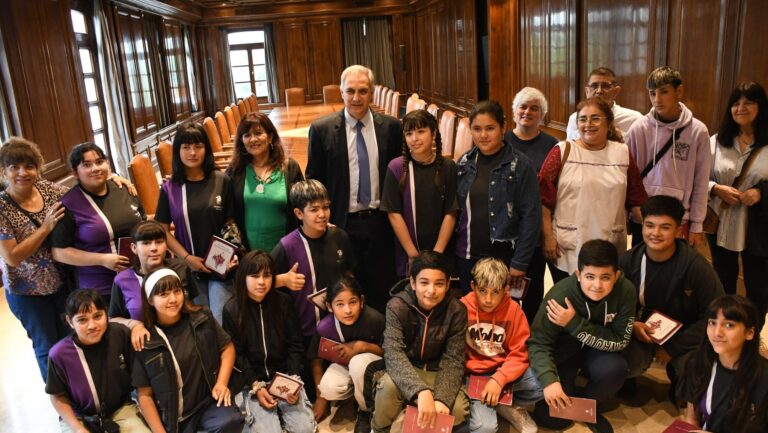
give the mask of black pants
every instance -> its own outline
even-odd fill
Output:
[[[737,252],[726,249],[717,245],[716,240],[716,235],[708,235],[708,241],[712,257],[713,266],[720,279],[727,294],[736,294],[739,271],[739,256],[741,256],[747,298],[751,300],[757,308],[762,322],[768,309],[768,258],[754,255],[747,251]]]
[[[364,292],[367,304],[383,314],[389,297],[389,290],[397,281],[394,262],[394,235],[386,213],[378,210],[348,214],[346,228],[356,258],[355,277],[359,282]]]
[[[546,262],[542,253],[541,246],[537,246],[528,267],[527,275],[531,280],[525,297],[522,304],[522,308],[529,324],[531,325],[542,301],[544,292],[544,288],[545,266]]]

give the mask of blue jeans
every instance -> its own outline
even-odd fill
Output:
[[[246,390],[244,396],[247,414],[246,422],[249,433],[265,433],[280,432],[284,430],[290,433],[314,433],[317,427],[309,400],[304,389],[302,389],[300,397],[296,404],[292,405],[281,399],[277,399],[278,403],[277,408],[269,410],[261,406],[254,395],[252,399]],[[283,424],[281,428],[281,419]]]
[[[497,414],[508,420],[511,418],[512,407],[499,404],[494,407],[489,406],[477,400],[470,400],[470,411],[469,428],[472,433],[495,433],[498,429],[498,425]],[[529,366],[519,379],[512,382],[513,398],[513,404],[517,406],[527,406],[532,405],[543,399],[543,391],[533,371]]]
[[[62,289],[53,294],[44,296],[34,296],[16,295],[6,291],[6,297],[10,310],[21,323],[31,340],[39,368],[44,382],[47,380],[47,373],[48,353],[51,347],[70,332],[64,320],[64,314],[66,294]]]
[[[232,280],[227,280],[223,281],[213,278],[209,278],[207,284],[198,280],[201,289],[199,295],[195,298],[194,302],[200,305],[208,305],[214,317],[220,325],[222,323],[223,309],[225,305],[233,296],[231,289],[231,284]]]
[[[228,406],[217,406],[215,400],[210,399],[210,403],[205,407],[199,410],[189,418],[179,424],[178,432],[183,433],[195,433],[201,430],[211,433],[240,433],[243,429],[243,418],[236,405]]]

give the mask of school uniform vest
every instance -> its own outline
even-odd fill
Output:
[[[316,284],[316,277],[314,266],[308,242],[301,234],[298,228],[289,233],[279,241],[285,250],[290,263],[294,263],[298,262],[298,267],[297,272],[305,276],[305,283],[303,287],[300,291],[290,291],[301,324],[303,336],[311,336],[315,331],[317,322],[320,320],[320,310],[306,298],[317,291]]]

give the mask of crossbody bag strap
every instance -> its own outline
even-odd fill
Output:
[[[9,204],[17,209],[25,215],[37,228],[41,228],[41,224],[37,221],[32,213],[23,208],[14,200],[10,197],[6,190],[6,194],[2,195],[2,198]],[[45,203],[44,206],[45,209]]]
[[[655,156],[644,168],[641,173],[641,178],[645,178],[650,172],[658,161],[665,155],[672,146],[674,141],[679,140],[681,134],[687,125],[681,128],[677,129]]]
[[[743,182],[752,165],[755,160],[757,155],[762,148],[754,148],[750,154],[744,164],[739,174],[733,183],[733,188],[738,189]]]

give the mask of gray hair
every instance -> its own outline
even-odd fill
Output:
[[[532,101],[536,103],[540,106],[542,112],[541,121],[542,123],[548,111],[548,103],[546,98],[540,90],[532,87],[523,87],[515,96],[512,105],[513,114],[517,110],[520,105],[528,101]]]
[[[342,72],[340,82],[340,86],[343,92],[345,87],[345,83],[346,77],[350,74],[363,74],[367,76],[369,81],[370,88],[373,89],[374,85],[374,75],[372,70],[364,66],[360,65],[353,65],[348,67]]]

